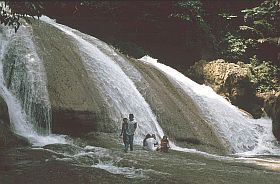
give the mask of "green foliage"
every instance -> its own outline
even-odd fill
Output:
[[[37,2],[29,1],[31,2],[17,1],[13,1],[5,0],[5,2],[0,3],[0,23],[5,25],[6,26],[10,26],[14,28],[16,33],[20,25],[20,19],[26,19],[29,17],[33,17],[33,19],[36,15],[38,18],[42,15],[41,12],[42,8],[43,10],[43,6],[42,2]]]
[[[246,53],[247,49],[255,48],[257,44],[257,41],[253,39],[250,38],[246,39],[238,34],[238,33],[233,34],[229,32],[224,36],[223,43],[227,46],[223,47],[226,48],[222,50],[221,55],[223,55],[223,57],[229,60],[236,60],[234,61],[242,60],[246,60]]]
[[[6,4],[0,4],[0,23],[5,25],[6,26],[11,26],[15,29],[15,33],[17,31],[20,25],[19,20],[20,17],[19,16],[15,14],[11,14],[11,13],[7,11],[7,7]]]
[[[280,91],[280,86],[279,82],[280,76],[280,68],[274,65],[267,61],[261,61],[255,56],[254,56],[250,59],[251,67],[251,73],[252,71],[251,81],[255,83],[256,87],[259,92],[276,91]]]
[[[258,6],[248,9],[241,10],[240,18],[243,18],[243,22],[241,21],[237,22],[236,20],[237,16],[233,15],[232,13],[224,12],[219,13],[218,15],[223,18],[223,22],[225,29],[221,30],[216,36],[220,39],[217,46],[219,49],[219,55],[221,58],[225,58],[232,61],[236,61],[241,60],[248,63],[249,59],[256,55],[261,59],[261,55],[258,55],[259,49],[263,43],[259,40],[266,40],[280,36],[280,2],[277,0],[266,0]],[[278,53],[271,53],[272,56]],[[267,58],[269,59],[264,60],[271,60],[271,58]],[[273,63],[277,63],[275,60]]]
[[[280,2],[277,0],[266,0],[259,6],[249,9],[242,10],[243,13],[245,13],[244,18],[244,23],[251,27],[252,27],[261,32],[264,37],[279,36],[279,32],[280,24],[279,26],[280,18]]]
[[[195,22],[204,22],[203,15],[204,12],[203,11],[201,2],[198,0],[183,0],[185,1],[181,1],[175,2],[175,6],[181,8],[181,12],[177,12],[173,13],[169,16],[174,17],[175,17],[183,20]]]
[[[227,12],[224,12],[217,14],[227,20],[231,20],[235,18],[237,18],[237,16],[235,15],[233,15]]]
[[[174,1],[175,8],[175,12],[170,15],[170,17],[173,17],[178,18],[183,21],[185,21],[189,23],[193,32],[193,37],[195,38],[195,42],[194,43],[190,43],[194,49],[196,47],[203,52],[203,49],[208,51],[212,50],[211,54],[215,56],[214,48],[215,48],[214,44],[215,40],[215,38],[211,31],[211,27],[205,19],[205,13],[202,7],[202,4],[200,0],[186,0],[182,1]],[[203,43],[203,47],[201,47],[201,43]]]
[[[173,13],[169,16],[173,17],[178,18],[182,20],[190,21],[191,19],[191,18],[188,14],[180,13]]]
[[[229,58],[236,59],[238,59],[246,52],[247,46],[245,42],[245,40],[240,37],[233,35],[230,33],[228,33],[225,37],[225,41],[226,41],[228,46],[227,47],[226,53],[222,53],[225,55]]]
[[[198,21],[203,21],[203,17],[202,19],[203,14],[203,10],[201,6],[202,6],[201,2],[198,0],[187,0],[183,1],[179,1],[178,3],[178,6],[188,9],[192,14],[194,18],[195,17]]]

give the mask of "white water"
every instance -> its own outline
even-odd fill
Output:
[[[136,142],[140,144],[144,136],[148,133],[155,133],[159,136],[163,136],[163,131],[159,125],[151,109],[132,81],[125,73],[131,71],[139,81],[142,75],[133,68],[128,67],[117,57],[118,63],[111,57],[117,54],[107,45],[95,38],[68,27],[56,23],[45,17],[41,19],[58,28],[70,37],[80,50],[81,55],[88,73],[96,82],[100,88],[99,89],[103,94],[108,106],[110,110],[111,118],[120,125],[122,117],[126,116],[130,113],[134,113],[139,126],[136,132]],[[177,71],[165,65],[159,63],[155,60],[147,56],[139,59],[156,68],[164,73],[176,87],[183,89],[189,95],[190,95],[200,108],[207,120],[224,141],[231,146],[232,150],[238,154],[246,155],[265,154],[279,154],[280,152],[276,141],[271,131],[271,119],[265,119],[255,120],[247,117],[243,113],[233,106],[222,97],[216,94],[210,87],[199,85],[186,77]],[[15,132],[28,138],[31,142],[39,144],[47,144],[59,142],[63,143],[66,140],[50,136],[40,136],[33,124],[29,122],[27,115],[21,107],[20,103],[9,91],[6,87],[3,78],[2,60],[1,62],[1,76],[0,78],[1,94],[5,99],[8,104],[11,118]],[[40,100],[48,105],[48,98],[46,90],[46,80],[44,75],[37,75],[45,72],[37,62],[39,59],[32,44],[28,46],[32,52],[24,57],[30,62],[26,67],[31,71],[30,78],[36,85],[32,89],[33,92],[39,89],[44,92],[37,94],[35,99]],[[4,35],[1,35],[1,61],[8,42]],[[101,50],[108,50],[111,55],[107,55]],[[174,149],[183,150],[174,145]],[[119,62],[122,62],[122,68],[120,67]],[[27,41],[32,43],[31,38]],[[195,152],[197,150],[186,150]]]
[[[70,36],[77,45],[85,62],[85,66],[88,70],[89,75],[95,80],[104,96],[111,111],[111,117],[115,122],[120,121],[123,116],[127,116],[130,113],[134,113],[139,123],[139,127],[136,133],[136,142],[140,143],[145,134],[155,132],[158,136],[162,136],[163,132],[149,106],[136,88],[134,84],[128,76],[124,72],[123,70],[134,72],[134,68],[125,68],[127,65],[117,57],[118,54],[113,51],[111,47],[95,38],[65,26],[56,23],[45,17],[41,19],[61,30],[66,34]],[[197,84],[186,77],[177,71],[169,67],[159,63],[156,60],[149,57],[143,57],[140,60],[154,66],[164,73],[177,88],[183,89],[186,93],[192,97],[199,107],[207,120],[212,126],[226,144],[230,145],[233,152],[244,155],[265,154],[279,154],[280,150],[274,137],[271,131],[271,120],[264,118],[258,120],[252,119],[248,117],[227,101],[222,97],[218,95],[209,87]],[[138,72],[134,73],[136,78],[141,78]],[[181,149],[173,145],[175,149]],[[119,66],[122,62],[122,68]],[[106,54],[102,51],[107,51]]]
[[[84,61],[84,64],[90,77],[95,80],[108,105],[108,109],[110,109],[110,114],[113,121],[118,122],[120,127],[121,123],[122,117],[127,117],[130,112],[134,114],[138,123],[138,128],[135,134],[135,142],[140,145],[144,136],[148,133],[154,133],[161,137],[163,136],[163,132],[156,119],[155,116],[149,106],[132,81],[123,71],[119,65],[111,58],[105,54],[94,44],[84,39],[80,35],[86,35],[82,33],[76,34],[78,31],[62,25],[58,24],[51,20],[46,17],[42,17],[41,21],[42,20],[56,27],[71,37],[80,50],[80,53]]]
[[[19,30],[18,29],[18,34],[14,34],[13,30],[6,27],[0,27],[2,32],[0,34],[0,94],[4,99],[8,106],[11,125],[12,130],[17,134],[22,136],[28,139],[33,145],[38,146],[42,146],[47,144],[60,143],[66,143],[66,142],[63,136],[50,135],[50,115],[48,111],[42,113],[42,121],[45,121],[46,124],[43,131],[38,122],[36,122],[34,117],[32,117],[34,108],[31,103],[37,103],[42,104],[49,106],[49,102],[48,95],[46,88],[46,81],[44,77],[45,72],[40,63],[39,58],[36,53],[33,43],[31,39],[31,36],[26,27],[23,24]],[[23,47],[28,51],[25,53],[19,53],[19,50],[14,50],[21,59],[22,60],[18,61],[24,63],[26,68],[28,72],[27,77],[29,84],[30,90],[24,92],[25,97],[23,103],[19,102],[19,97],[16,97],[7,87],[4,79],[3,70],[3,62],[9,62],[4,60],[5,54],[9,54],[7,50],[10,44],[20,44],[14,46],[16,47],[22,44],[27,44]],[[18,78],[14,77],[16,78],[12,79],[11,88],[18,85],[22,78]]]
[[[186,94],[190,95],[199,107],[209,123],[219,134],[222,139],[230,145],[234,152],[243,155],[270,154],[280,155],[280,150],[276,140],[272,133],[272,123],[270,119],[264,118],[256,120],[248,117],[236,107],[232,105],[222,97],[216,94],[210,87],[198,84],[186,77],[184,75],[172,68],[163,64],[157,62],[157,60],[145,55],[144,57],[139,60],[151,65],[164,73],[175,86],[184,90]]]
[[[93,40],[99,42],[99,40],[64,26],[55,23],[47,19],[47,22],[57,27],[70,36],[80,49],[82,56],[85,61],[85,66],[92,77],[98,84],[112,110],[111,116],[116,122],[122,119],[122,116],[126,116],[130,113],[134,113],[139,123],[139,127],[136,133],[137,144],[139,144],[146,133],[156,133],[162,137],[163,132],[156,120],[149,106],[136,88],[131,80],[131,76],[135,75],[135,80],[141,80],[141,73],[135,71],[133,67],[130,68],[128,64],[123,64],[121,69],[119,65],[121,61],[116,62],[111,56],[105,55],[101,49],[102,46],[106,50],[112,49],[102,42],[99,43],[99,47],[91,42]],[[208,87],[198,85],[170,67],[163,65],[148,57],[141,58],[141,60],[157,68],[161,71],[179,88],[181,88],[196,101],[208,120],[219,133],[224,140],[230,144],[235,152],[244,155],[267,154],[280,154],[278,147],[274,144],[275,140],[271,132],[271,120],[267,119],[255,120],[246,117],[235,107],[231,105],[221,97],[214,93],[212,89]],[[24,112],[19,102],[16,98],[6,87],[3,79],[2,60],[7,40],[0,37],[0,95],[3,96],[9,107],[10,114],[16,133],[20,134],[28,138],[33,144],[42,145],[56,143],[65,143],[64,137],[50,136],[40,136],[32,124],[28,121]],[[128,177],[145,177],[144,170],[127,167],[119,167],[113,158],[106,161],[101,160],[92,166],[98,168],[103,169],[114,174],[122,174]],[[102,157],[111,155],[103,152],[97,153],[81,153],[72,157],[79,157],[83,154],[96,157],[97,154]],[[198,153],[198,151],[194,150],[180,148],[173,145],[173,148],[177,150]],[[215,159],[232,160],[232,157],[222,157],[206,154],[206,156],[214,156]],[[133,73],[128,77],[123,71]],[[31,65],[34,61],[34,57],[31,58]],[[32,71],[33,65],[28,69]],[[46,79],[39,79],[42,80],[46,82]]]

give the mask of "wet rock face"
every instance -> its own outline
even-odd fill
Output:
[[[171,81],[165,75],[155,68],[135,60],[130,60],[130,63],[140,72],[142,77],[141,81],[134,81],[138,89],[150,106],[157,118],[157,120],[167,136],[178,145],[183,147],[192,148],[210,153],[223,154],[230,152],[227,145],[223,142],[211,127],[204,119],[204,118],[196,104],[189,95],[177,88],[175,84]]]
[[[103,132],[109,133],[117,131],[117,125],[113,121],[108,112],[112,107],[106,105],[98,87],[95,79],[92,79],[86,71],[90,69],[84,67],[83,59],[79,54],[79,50],[67,35],[46,23],[34,21],[32,24],[33,32],[38,54],[44,65],[47,77],[47,85],[52,113],[52,133],[65,134],[79,137],[85,135],[89,132]],[[177,143],[183,146],[188,145],[192,148],[196,148],[213,153],[225,154],[227,150],[212,130],[199,114],[199,110],[194,107],[195,106],[191,99],[181,91],[177,93],[177,90],[162,73],[145,65],[133,60],[134,63],[146,80],[139,82],[136,78],[137,86],[145,99],[150,105],[162,127],[169,137]],[[192,141],[197,139],[199,141]]]
[[[77,52],[79,50],[71,41],[67,36],[60,31],[47,24],[42,22],[34,21],[32,25],[33,32],[38,54],[44,65],[47,77],[47,87],[50,100],[52,115],[52,133],[65,134],[77,136],[94,131],[110,132],[115,131],[114,124],[105,118],[108,118],[106,109],[94,82],[88,75],[81,58]]]
[[[266,99],[264,103],[264,107],[266,112],[267,112],[268,116],[271,117],[272,121],[272,128],[274,136],[278,139],[276,140],[280,140],[280,92],[277,92],[279,93],[269,95]]]
[[[6,103],[0,95],[0,149],[7,148],[5,147],[23,146],[29,145],[28,141],[25,139],[13,133],[10,128],[10,122],[9,117],[8,108]]]
[[[232,63],[228,63],[221,59],[220,59],[206,63],[205,61],[200,61],[193,66],[190,71],[189,76],[196,81],[203,83],[212,87],[216,92],[225,97],[231,101],[231,103],[248,112],[252,114],[256,118],[260,118],[262,114],[261,105],[261,101],[255,96],[256,92],[252,82],[250,81],[250,77],[251,73],[248,65],[240,62],[237,64]]]
[[[52,121],[54,122],[52,127],[52,131],[55,133],[65,134],[67,135],[80,136],[86,133],[94,131],[110,132],[114,132],[115,128],[113,127],[113,123],[109,124],[110,120],[105,116],[101,117],[101,115],[96,113],[97,112],[89,111],[84,111],[72,110],[61,108],[53,108],[52,111]],[[103,121],[100,120],[102,119]]]
[[[0,96],[0,147],[4,147],[7,143],[8,140],[7,139],[10,133],[9,122],[9,118],[8,109],[6,104],[2,98]]]

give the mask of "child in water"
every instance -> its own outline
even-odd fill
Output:
[[[167,137],[168,136],[163,136],[162,140],[161,138],[160,146],[159,150],[162,152],[168,152],[168,151],[170,148],[169,141]]]

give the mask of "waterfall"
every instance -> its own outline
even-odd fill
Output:
[[[21,106],[19,102],[11,93],[7,88],[5,84],[3,73],[3,62],[4,52],[6,49],[8,42],[6,37],[2,34],[0,34],[0,94],[4,99],[6,102],[8,106],[10,118],[12,129],[16,132],[21,135],[34,135],[35,133],[32,125],[28,126],[27,123],[25,114],[22,111]]]
[[[110,111],[110,116],[113,121],[117,123],[121,124],[122,117],[128,117],[128,114],[133,113],[138,124],[138,128],[135,134],[135,142],[139,144],[142,142],[144,136],[148,133],[155,133],[159,137],[163,137],[163,131],[159,125],[150,107],[143,97],[137,89],[135,85],[132,81],[124,72],[118,64],[111,58],[100,50],[95,44],[88,41],[88,35],[83,34],[78,31],[62,25],[58,24],[46,17],[43,17],[40,19],[54,26],[62,31],[70,37],[80,50],[79,49],[80,54],[83,59],[85,67],[89,75],[95,82],[101,93],[106,101],[107,107]],[[82,38],[87,36],[87,39]]]
[[[139,60],[156,68],[167,76],[172,83],[179,88],[183,89],[188,95],[190,95],[199,107],[204,115],[207,121],[218,133],[222,139],[230,145],[234,152],[241,154],[279,154],[280,150],[276,140],[272,133],[272,123],[270,119],[266,118],[256,120],[247,116],[236,107],[232,105],[225,99],[214,92],[210,87],[198,84],[186,77],[184,75],[172,68],[163,64],[157,62],[157,60],[145,55],[144,57]]]
[[[65,142],[64,138],[52,135],[51,134],[50,124],[51,120],[50,106],[46,84],[45,71],[36,52],[36,50],[32,40],[30,29],[25,23],[20,28],[16,34],[13,29],[10,29],[5,26],[0,27],[0,92],[1,95],[5,100],[8,106],[12,130],[17,134],[27,138],[32,143],[35,145],[42,145],[59,142],[64,143]]]
[[[139,126],[136,132],[136,143],[140,144],[145,134],[150,133],[156,133],[158,137],[162,137],[164,133],[150,107],[138,90],[133,82],[141,79],[141,73],[137,71],[134,67],[130,65],[109,46],[105,43],[91,36],[87,35],[63,25],[61,25],[46,17],[40,19],[64,32],[79,49],[79,53],[83,60],[88,74],[95,83],[106,102],[112,120],[120,125],[122,117],[127,117],[129,113],[134,113]],[[200,85],[189,79],[174,69],[159,63],[156,60],[149,57],[144,57],[139,60],[162,72],[176,88],[183,91],[192,98],[199,108],[207,121],[227,146],[228,144],[234,153],[251,154],[278,154],[280,151],[276,144],[276,141],[271,131],[271,120],[264,118],[257,120],[251,119],[232,105],[222,97],[218,95],[209,87]]]
[[[109,46],[105,43],[95,38],[63,25],[58,24],[46,17],[40,19],[55,27],[64,33],[75,45],[82,60],[88,75],[95,84],[104,100],[110,116],[110,121],[121,126],[122,118],[128,116],[131,112],[135,115],[138,126],[135,137],[136,144],[140,144],[144,136],[148,133],[154,133],[159,137],[165,135],[149,105],[139,91],[134,83],[143,79],[141,73]],[[51,109],[46,85],[47,81],[45,74],[44,68],[36,52],[36,48],[32,39],[32,31],[28,26],[24,25],[19,30],[19,35],[12,34],[3,29],[1,33],[1,94],[8,103],[11,114],[11,119],[13,119],[13,127],[16,133],[27,136],[33,135],[33,137],[43,137],[50,134],[50,129]],[[226,145],[229,145],[234,153],[243,154],[279,154],[280,150],[274,137],[271,131],[271,120],[264,118],[257,120],[252,119],[248,117],[237,108],[231,104],[222,97],[218,95],[209,87],[197,84],[174,69],[159,63],[155,60],[147,56],[140,59],[145,64],[156,69],[166,76],[173,86],[180,91],[184,91],[196,104],[208,123]],[[2,66],[4,62],[13,61],[14,63]],[[19,112],[20,116],[14,114]],[[17,110],[10,110],[15,107]],[[15,54],[10,52],[15,50]],[[139,89],[143,91],[146,89]]]

